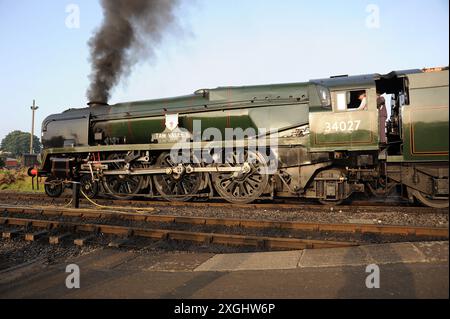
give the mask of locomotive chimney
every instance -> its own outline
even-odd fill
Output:
[[[98,101],[90,101],[86,104],[90,107],[106,106],[110,105],[106,102]]]

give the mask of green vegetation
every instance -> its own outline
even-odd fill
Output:
[[[30,133],[23,132],[18,130],[15,130],[7,135],[2,141],[0,146],[0,150],[12,153],[12,156],[19,157],[26,153],[29,153],[30,145]],[[41,149],[41,144],[38,137],[34,135],[33,142],[33,149],[36,154],[40,153]]]
[[[2,168],[6,165],[5,164],[4,160],[0,157],[0,168]]]
[[[26,170],[0,170],[0,190],[12,190],[22,192],[29,192],[33,191],[32,184],[32,178],[28,176]],[[44,188],[43,179],[40,183],[39,191],[36,188],[36,177],[35,180],[35,189],[34,191],[39,192],[44,192]]]

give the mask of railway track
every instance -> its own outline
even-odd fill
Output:
[[[155,215],[147,212],[137,213],[98,210],[92,209],[74,209],[50,207],[40,208],[9,206],[2,205],[0,209],[2,216],[0,222],[3,238],[21,235],[27,240],[35,240],[45,235],[50,243],[60,243],[64,238],[73,237],[74,244],[82,245],[88,240],[94,238],[96,234],[106,234],[118,237],[110,246],[120,246],[116,243],[126,242],[138,237],[150,238],[157,240],[168,240],[187,241],[212,244],[243,246],[250,246],[267,249],[301,249],[343,247],[359,245],[358,241],[350,241],[318,240],[287,237],[278,237],[245,235],[211,232],[200,232],[192,231],[118,225],[112,225],[105,222],[107,220],[135,221],[143,223],[157,223],[171,225],[183,225],[213,227],[237,227],[247,229],[277,229],[289,232],[294,231],[356,234],[411,236],[419,238],[448,239],[448,228],[440,227],[420,227],[391,225],[313,223],[293,221],[252,220],[228,218],[194,217],[167,215]],[[93,220],[100,220],[104,222],[87,222]]]
[[[287,200],[265,203],[235,204],[224,202],[212,202],[192,201],[188,202],[166,201],[142,199],[125,200],[115,199],[96,198],[94,201],[100,205],[112,205],[136,207],[203,207],[237,208],[244,209],[281,209],[285,210],[302,208],[303,209],[316,210],[339,209],[341,210],[357,208],[375,212],[381,208],[385,209],[401,207],[415,213],[424,213],[445,212],[449,210],[445,209],[438,209],[426,207],[411,206],[404,202],[397,203],[387,202],[368,201],[356,200],[352,202],[352,205],[341,205],[334,207],[325,206],[321,204],[294,200],[286,201]],[[68,195],[57,198],[51,198],[42,193],[28,193],[6,192],[0,192],[0,203],[5,202],[37,202],[41,204],[55,205],[60,204],[64,205],[69,203],[71,199]],[[81,198],[81,203],[88,203],[87,199]]]
[[[292,238],[285,238],[258,236],[251,236],[228,234],[195,232],[174,230],[146,228],[142,228],[127,226],[121,226],[93,223],[78,223],[63,221],[10,217],[0,217],[0,225],[14,227],[18,226],[22,228],[6,228],[2,229],[2,238],[11,238],[15,236],[23,235],[25,240],[34,241],[46,235],[50,244],[58,244],[67,237],[75,236],[73,243],[80,246],[85,244],[99,233],[117,236],[118,238],[110,242],[109,246],[119,247],[134,238],[139,237],[148,238],[156,240],[167,240],[188,241],[211,244],[226,245],[249,246],[266,249],[298,249],[329,248],[355,246],[357,243],[319,240],[311,240]]]

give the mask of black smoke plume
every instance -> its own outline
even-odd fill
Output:
[[[165,32],[175,25],[174,10],[179,1],[175,0],[101,0],[104,17],[103,23],[89,41],[89,45],[91,53],[90,60],[92,65],[90,77],[91,83],[87,93],[88,101],[108,102],[111,90],[123,76],[127,76],[135,63],[144,58],[153,56],[155,47],[160,41]]]

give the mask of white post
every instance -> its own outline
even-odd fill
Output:
[[[33,105],[31,106],[32,114],[32,125],[31,129],[30,146],[30,154],[32,154],[34,153],[33,149],[33,145],[34,129],[34,124],[35,112],[38,108],[39,107],[35,105],[35,100],[33,100]]]

